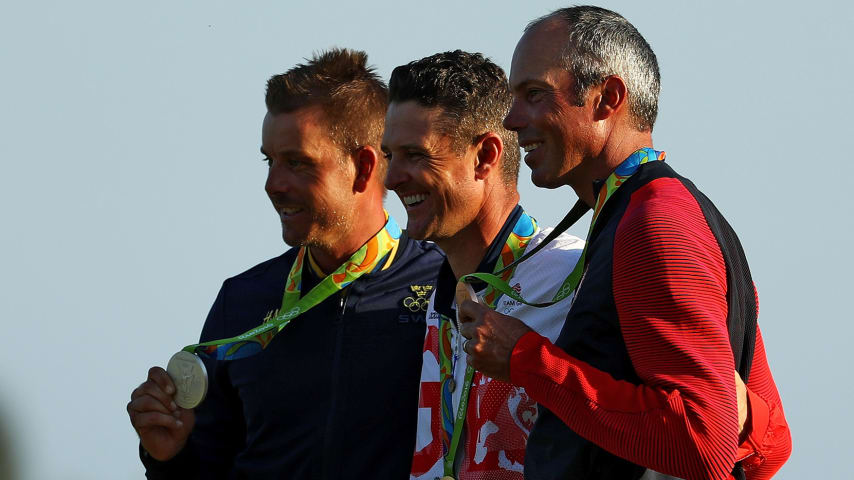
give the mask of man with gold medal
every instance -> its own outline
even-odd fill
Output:
[[[133,391],[127,410],[140,439],[140,453],[149,478],[404,478],[409,470],[415,435],[415,411],[426,311],[424,298],[431,289],[442,255],[433,244],[410,239],[383,209],[385,162],[379,147],[387,101],[387,88],[368,66],[364,52],[333,49],[268,80],[261,152],[270,167],[265,189],[280,219],[285,242],[295,248],[225,281],[202,330],[201,343],[187,346],[169,362],[168,371],[152,367],[145,382]]]
[[[537,407],[523,389],[485,377],[466,366],[466,353],[456,317],[456,293],[479,301],[500,312],[520,316],[533,329],[550,338],[556,338],[571,300],[566,298],[551,308],[560,313],[550,315],[521,303],[483,284],[457,286],[457,280],[469,273],[499,271],[542,242],[549,230],[540,229],[533,218],[521,208],[516,185],[520,154],[515,135],[500,125],[512,99],[503,70],[481,55],[456,51],[438,54],[395,68],[389,81],[390,101],[382,147],[390,162],[386,184],[405,204],[408,217],[407,230],[413,238],[434,240],[447,255],[429,302],[418,408],[418,429],[411,479],[521,479],[527,435],[537,414]],[[546,302],[551,299],[560,285],[548,279],[565,278],[578,258],[583,241],[563,234],[526,262],[498,274],[529,299]]]

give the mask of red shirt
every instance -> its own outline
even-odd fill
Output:
[[[739,446],[734,364],[727,329],[726,267],[719,246],[695,198],[677,178],[658,178],[634,191],[614,237],[612,284],[620,328],[631,362],[642,384],[616,380],[609,374],[571,356],[533,331],[520,338],[511,356],[511,380],[581,436],[613,454],[656,471],[688,479],[728,479],[734,463],[741,459],[748,479],[769,479],[790,455],[791,441],[780,399],[768,366],[761,336],[757,328],[755,352],[748,384],[750,412],[746,438]]]

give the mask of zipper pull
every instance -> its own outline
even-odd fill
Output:
[[[339,302],[339,310],[338,317],[339,321],[342,320],[346,309],[346,302],[348,290],[346,288],[341,291],[339,297],[340,297]]]

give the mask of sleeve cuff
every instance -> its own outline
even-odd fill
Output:
[[[753,392],[750,388],[747,388],[748,412],[747,434],[742,442],[739,446],[737,453],[737,462],[755,453],[763,454],[760,450],[769,426],[770,412],[768,404],[757,394]]]
[[[531,360],[532,356],[538,356],[538,351],[543,343],[548,340],[533,330],[528,332],[518,339],[511,353],[510,364],[510,379],[512,384],[519,386],[525,387],[524,383],[527,377],[526,372]]]
[[[150,479],[158,479],[177,478],[179,475],[181,478],[192,479],[197,477],[192,464],[192,459],[193,455],[192,448],[189,444],[172,459],[165,461],[159,461],[154,458],[139,444],[139,456],[142,463],[146,470],[146,477]]]

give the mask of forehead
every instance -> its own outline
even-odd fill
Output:
[[[271,155],[281,151],[290,150],[310,150],[334,145],[322,111],[320,107],[306,107],[294,111],[274,114],[268,112],[263,120],[262,131],[262,147],[266,153]]]
[[[527,84],[539,82],[553,84],[557,78],[565,76],[569,74],[564,67],[564,63],[562,58],[565,30],[558,25],[550,23],[536,27],[526,32],[518,42],[511,61],[511,72],[509,78],[511,89],[515,90]]]
[[[384,147],[391,148],[413,144],[422,144],[444,136],[439,127],[443,111],[438,107],[425,107],[414,101],[406,101],[402,102],[392,102],[387,111],[385,123],[385,129],[382,142]]]

